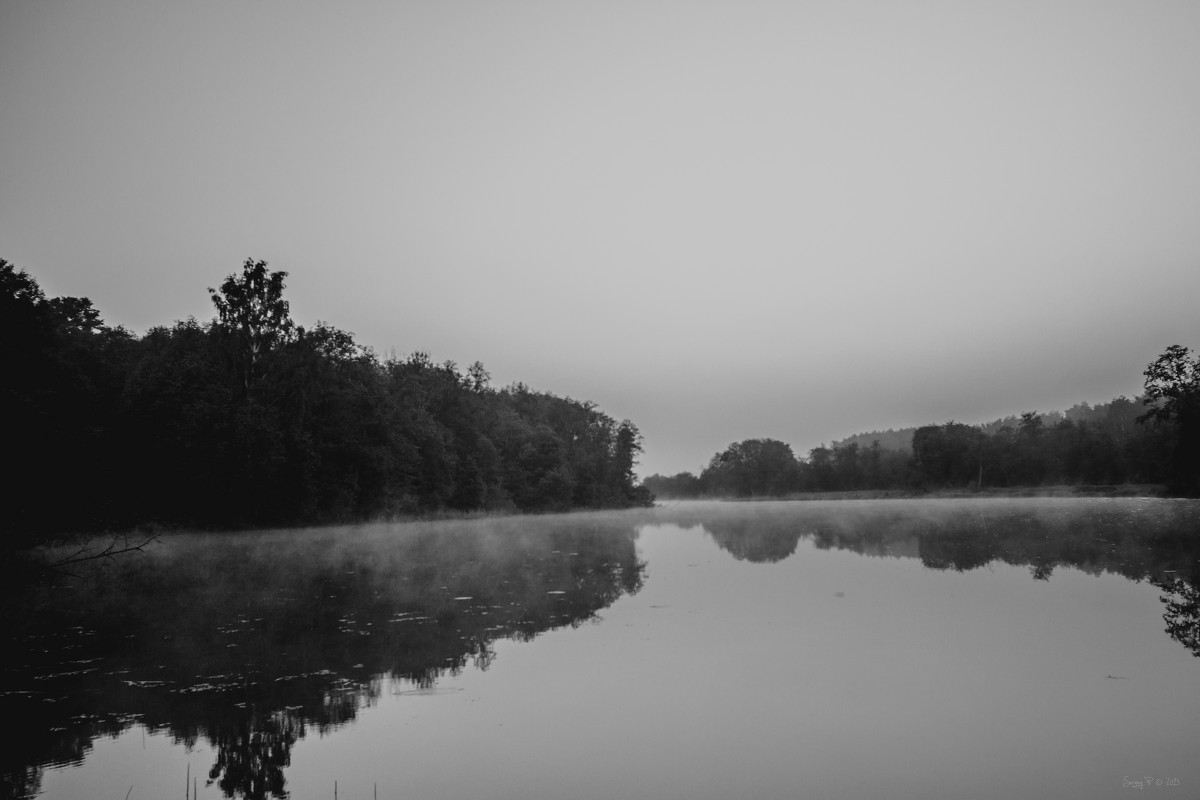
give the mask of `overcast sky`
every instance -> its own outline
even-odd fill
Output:
[[[641,473],[698,471],[713,453],[748,436],[784,439],[798,452],[861,431],[953,420],[968,422],[1138,393],[1145,365],[1171,343],[1200,346],[1200,3],[1154,0],[1059,2],[702,2],[523,2],[220,2],[0,0],[0,256],[31,272],[49,294],[90,296],[107,322],[136,330],[213,314],[206,291],[252,256],[289,273],[288,293],[296,322],[328,321],[384,355],[424,350],[437,360],[483,361],[499,386],[520,380],[535,388],[596,402],[611,416],[632,418],[646,437]]]

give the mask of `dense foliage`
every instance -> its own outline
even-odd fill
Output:
[[[424,354],[381,360],[343,331],[321,322],[308,329],[293,324],[283,293],[286,274],[250,260],[211,294],[218,316],[207,324],[191,319],[152,329],[142,337],[104,323],[87,298],[47,298],[31,275],[0,259],[0,340],[7,375],[0,397],[9,463],[19,467],[4,487],[10,550],[68,531],[126,528],[148,522],[213,525],[286,524],[347,520],[448,509],[541,511],[646,504],[649,496],[634,484],[634,468],[642,437],[631,422],[613,420],[593,404],[532,390],[521,384],[496,390],[478,361],[464,373],[452,362],[436,363]]]
[[[788,444],[770,439],[752,439],[730,445],[725,451],[715,454],[701,474],[653,475],[644,484],[659,497],[774,496],[805,492],[953,489],[986,489],[1056,485],[1163,484],[1174,494],[1200,495],[1200,359],[1182,346],[1172,346],[1145,370],[1145,395],[1142,403],[1121,397],[1105,404],[1076,406],[1063,413],[1041,414],[1030,412],[982,425],[969,425],[956,422],[850,437],[835,445],[813,448],[806,458],[795,458]],[[865,446],[864,436],[875,437]]]

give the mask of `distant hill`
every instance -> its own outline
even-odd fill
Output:
[[[1111,434],[1116,442],[1123,442],[1135,428],[1136,417],[1144,411],[1141,396],[1130,399],[1121,396],[1109,402],[1092,405],[1086,402],[1077,404],[1064,411],[1052,411],[1038,415],[1045,427],[1049,428],[1065,420],[1077,423],[1085,422],[1099,426]],[[913,435],[919,426],[855,434],[831,443],[831,448],[838,448],[857,443],[860,448],[868,448],[877,440],[883,450],[911,453]],[[976,425],[987,434],[993,434],[1006,427],[1016,429],[1020,423],[1020,415],[1012,415]]]
[[[831,448],[839,448],[853,444],[858,444],[860,448],[869,448],[877,440],[882,449],[891,451],[910,452],[912,440],[916,427],[908,427],[897,430],[875,431],[853,435],[842,440],[831,442]]]

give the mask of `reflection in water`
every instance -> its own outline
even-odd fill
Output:
[[[604,610],[621,621],[503,652],[509,668],[488,671],[491,705],[520,705],[515,717],[442,697],[410,739],[387,739],[384,748],[406,747],[416,765],[436,762],[435,752],[462,748],[486,770],[511,762],[553,778],[556,763],[569,764],[574,781],[599,780],[611,758],[588,763],[586,741],[617,749],[630,778],[617,797],[658,780],[682,792],[693,776],[681,764],[704,761],[696,779],[713,796],[741,789],[743,763],[757,758],[788,781],[803,752],[820,765],[837,759],[869,729],[889,736],[935,717],[922,736],[976,723],[975,709],[1005,709],[1033,680],[1038,706],[1072,688],[1062,708],[1122,715],[1132,708],[1087,706],[1098,696],[1081,692],[1073,660],[1063,683],[1051,683],[1061,663],[1001,664],[997,652],[1017,651],[1035,626],[1026,616],[1006,617],[975,589],[998,585],[954,575],[998,562],[1026,569],[1046,595],[1085,576],[1109,573],[1159,587],[1170,637],[1200,655],[1200,504],[1186,501],[997,500],[691,503],[615,515],[562,516],[244,534],[173,536],[148,556],[119,563],[104,581],[76,588],[72,597],[46,598],[36,617],[6,632],[2,711],[22,724],[20,738],[3,752],[3,770],[11,795],[36,794],[46,766],[80,763],[97,739],[141,725],[185,745],[212,748],[209,791],[244,798],[280,797],[303,781],[308,741],[355,720],[364,707],[388,704],[387,681],[404,681],[403,695],[435,693],[437,681],[492,665],[498,640],[528,641],[551,629],[576,626]],[[1136,677],[1105,686],[1104,703],[1158,701]],[[922,755],[913,735],[907,749],[869,753],[873,764]],[[1023,595],[1027,577],[996,567],[1007,591]],[[540,796],[567,796],[571,785],[552,783]],[[483,777],[471,786],[458,796],[488,795]],[[733,556],[704,563],[713,543]],[[957,735],[933,748],[957,747],[971,738]],[[950,583],[964,592],[955,603],[944,602]],[[1024,742],[1029,725],[1000,742]],[[484,721],[509,723],[500,738]],[[730,786],[710,785],[728,767]],[[1103,609],[1090,619],[1111,625]],[[975,765],[995,763],[991,750]],[[460,725],[434,723],[447,714]],[[366,719],[344,738],[370,727]]]
[[[1164,615],[1167,633],[1192,651],[1194,655],[1200,657],[1200,587],[1200,582],[1194,576],[1190,579],[1174,578],[1155,581],[1155,585],[1166,592],[1162,599],[1167,609]]]
[[[719,546],[733,555],[736,559],[757,563],[776,563],[794,554],[801,537],[801,530],[792,519],[772,515],[735,519],[724,519],[719,522],[705,523],[705,528]]]
[[[114,736],[138,721],[189,746],[205,739],[218,753],[208,778],[227,795],[250,798],[284,797],[292,747],[312,726],[321,732],[353,720],[361,707],[375,703],[383,677],[403,679],[428,688],[442,675],[459,673],[468,663],[486,669],[494,657],[492,643],[498,639],[528,640],[551,628],[579,625],[622,595],[639,591],[645,569],[636,556],[632,518],[583,515],[415,525],[173,537],[149,557],[121,561],[103,581],[80,587],[63,607],[49,603],[11,635],[4,649],[6,718],[29,723],[17,746],[4,751],[3,774],[13,797],[37,794],[42,766],[78,763],[98,736]]]
[[[285,795],[285,782],[283,768],[291,764],[291,747],[305,734],[303,717],[291,710],[286,709],[262,715],[256,713],[241,717],[230,727],[215,727],[211,737],[219,754],[209,773],[209,783],[215,782],[227,796],[240,796],[251,798]]]
[[[717,544],[740,560],[775,563],[793,554],[802,535],[811,537],[818,548],[850,550],[864,555],[918,557],[927,568],[965,572],[996,562],[1028,567],[1033,580],[1049,580],[1056,566],[1069,566],[1094,575],[1106,572],[1153,584],[1164,591],[1166,633],[1200,657],[1200,506],[1189,501],[1043,499],[1039,500],[950,501],[922,500],[687,505],[659,511],[672,522],[686,526],[702,525]]]

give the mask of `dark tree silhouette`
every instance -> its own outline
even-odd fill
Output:
[[[789,444],[773,439],[749,439],[731,445],[723,451],[714,455],[699,478],[708,494],[737,496],[780,495],[799,489],[799,467]]]
[[[231,340],[231,355],[245,392],[249,396],[262,376],[264,359],[269,352],[294,339],[295,327],[290,318],[289,303],[282,298],[287,272],[267,270],[267,262],[246,259],[241,276],[229,274],[218,290],[210,287],[208,291],[218,314],[216,329],[226,334]]]
[[[225,526],[331,522],[452,509],[543,511],[649,504],[649,494],[635,485],[634,470],[642,446],[640,433],[629,420],[618,423],[591,404],[517,386],[493,390],[487,370],[477,361],[463,375],[452,361],[439,364],[423,353],[382,363],[347,332],[320,321],[307,330],[293,323],[284,293],[286,272],[269,270],[265,261],[249,260],[210,294],[217,316],[207,324],[191,319],[151,330],[142,338],[106,325],[88,298],[47,298],[28,273],[0,260],[0,346],[7,374],[0,390],[0,418],[6,422],[6,457],[19,468],[1,490],[10,522],[2,547],[8,552],[29,548],[68,531],[126,530],[143,523]],[[53,495],[69,490],[70,503]]]
[[[1151,407],[1138,420],[1152,422],[1172,429],[1174,433],[1171,485],[1176,492],[1191,495],[1200,494],[1200,356],[1194,355],[1190,349],[1179,345],[1170,345],[1145,371],[1145,397],[1143,402]]]

